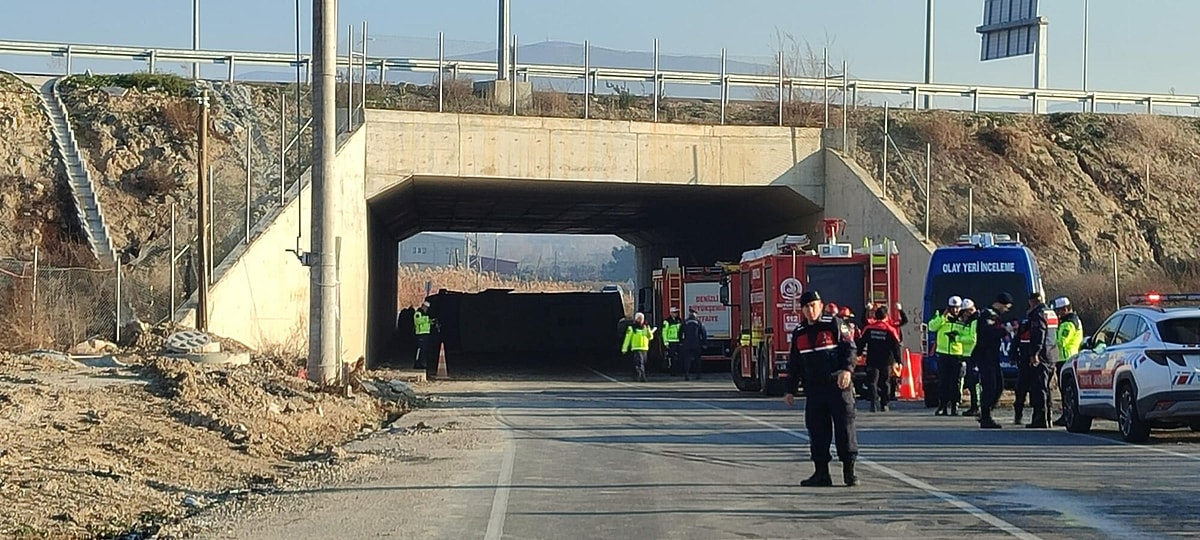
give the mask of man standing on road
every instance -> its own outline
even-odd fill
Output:
[[[833,315],[823,315],[823,306],[819,292],[809,289],[800,296],[802,320],[792,333],[784,400],[789,407],[794,405],[794,395],[798,389],[800,372],[804,374],[806,400],[805,409],[805,423],[810,443],[811,459],[816,467],[813,475],[801,482],[802,486],[832,486],[832,480],[829,471],[831,441],[836,441],[838,457],[843,464],[843,481],[849,487],[857,484],[854,466],[858,452],[858,447],[854,423],[855,417],[855,397],[851,384],[854,367],[854,343],[847,326],[841,319]]]
[[[694,377],[698,381],[701,377],[701,356],[703,345],[707,340],[707,332],[703,325],[698,319],[695,309],[689,309],[689,314],[683,325],[680,348],[681,361],[685,380],[689,380]]]
[[[1020,356],[1029,371],[1029,382],[1030,400],[1033,410],[1033,416],[1026,428],[1036,429],[1050,427],[1050,391],[1049,384],[1054,365],[1050,360],[1049,353],[1046,349],[1047,335],[1049,331],[1049,325],[1046,316],[1046,308],[1040,292],[1035,291],[1030,294],[1029,299],[1030,308],[1025,322],[1018,334]]]
[[[959,322],[962,301],[959,296],[951,296],[948,300],[946,310],[936,315],[927,325],[929,331],[936,333],[936,345],[939,407],[934,414],[940,416],[958,416],[958,404],[961,399],[961,383],[964,369],[962,356],[963,346],[958,339],[963,326]]]
[[[866,351],[867,382],[871,400],[870,412],[888,411],[890,393],[889,382],[893,366],[901,363],[901,345],[894,327],[890,325],[886,318],[886,309],[879,307],[856,341],[857,349]]]
[[[680,332],[682,329],[682,321],[679,316],[679,308],[672,306],[669,310],[669,317],[663,322],[662,333],[662,341],[665,349],[664,362],[663,368],[669,373],[673,373],[673,369],[676,370],[683,366],[679,366],[680,345]]]
[[[1070,358],[1079,352],[1083,338],[1082,324],[1079,315],[1075,313],[1068,297],[1061,296],[1053,300],[1052,307],[1055,311],[1058,319],[1058,323],[1056,344],[1058,348],[1059,356],[1054,368],[1054,375],[1061,377],[1062,368]],[[1066,426],[1066,420],[1062,414],[1052,423],[1056,426]],[[1065,409],[1066,406],[1065,397],[1062,393],[1062,382],[1059,378],[1060,402]]]
[[[1013,300],[1009,292],[1000,293],[991,306],[979,313],[975,321],[976,341],[971,357],[978,369],[981,391],[979,424],[982,429],[999,429],[1002,427],[993,419],[992,412],[998,403],[1004,388],[1003,374],[1000,364],[1001,348],[1002,342],[1008,333],[1001,316],[1011,308]]]
[[[414,364],[414,369],[428,369],[431,363],[431,357],[434,345],[431,333],[433,326],[433,320],[429,314],[430,305],[427,301],[422,303],[418,309],[413,313],[413,322],[416,338],[418,348]]]
[[[962,354],[965,359],[965,369],[964,384],[968,391],[970,402],[970,408],[963,412],[963,416],[975,416],[979,414],[979,377],[977,365],[972,358],[977,338],[977,318],[978,312],[972,299],[967,298],[963,300],[960,319],[963,329],[959,339],[963,344]]]
[[[636,379],[641,382],[646,382],[645,366],[650,343],[656,329],[648,327],[643,313],[639,312],[635,314],[633,324],[627,328],[622,348],[622,353],[632,353]]]

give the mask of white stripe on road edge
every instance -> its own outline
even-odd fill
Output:
[[[1192,455],[1147,445],[1131,443],[1117,439],[1112,439],[1092,434],[1072,434],[1080,436],[1110,443],[1135,447],[1135,448],[1149,450],[1173,456],[1195,461],[1200,461],[1200,456]]]
[[[1024,540],[1041,540],[1040,538],[947,492],[939,490],[932,485],[901,472],[867,459],[858,459],[859,462],[937,498],[1017,538]],[[727,409],[701,401],[689,400],[681,400],[697,404],[731,414],[807,442],[809,440],[806,435],[761,419],[750,416],[738,411]],[[629,387],[641,387],[614,378],[596,370],[587,368],[608,381]]]
[[[510,434],[506,429],[506,443],[499,475],[497,479],[489,520],[485,535],[485,540],[498,540],[502,538],[512,480],[515,457],[515,443]],[[495,410],[495,413],[499,421],[499,411]]]

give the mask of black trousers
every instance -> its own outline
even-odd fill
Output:
[[[1053,372],[1053,376],[1058,379],[1059,392],[1060,400],[1061,407],[1065,407],[1066,403],[1062,393],[1062,384],[1061,375],[1062,369],[1067,362],[1065,361],[1060,361],[1055,364]]]
[[[427,369],[431,364],[436,364],[436,359],[431,360],[434,344],[431,334],[418,334],[416,337],[418,347],[414,365],[414,369]]]
[[[1042,363],[1037,366],[1031,366],[1031,379],[1030,398],[1034,413],[1033,422],[1038,423],[1044,421],[1048,423],[1052,404],[1051,399],[1050,380],[1053,375],[1053,364]]]
[[[981,387],[981,407],[985,412],[989,412],[998,404],[1003,391],[1004,385],[1003,374],[998,360],[984,360],[977,361],[978,374]]]
[[[696,349],[680,348],[680,356],[681,368],[686,376],[694,376],[699,377],[701,369],[701,349]]]
[[[880,367],[867,365],[866,379],[870,394],[872,404],[876,406],[885,406],[890,402],[891,387],[891,369],[887,367]]]
[[[1015,411],[1019,414],[1022,412],[1026,404],[1027,398],[1031,390],[1033,382],[1033,369],[1027,361],[1018,360],[1017,369],[1017,379],[1015,385],[1015,398],[1014,405]]]
[[[961,400],[961,385],[964,374],[963,357],[947,355],[938,355],[939,402],[942,409],[951,405],[957,406]]]
[[[677,343],[670,343],[666,345],[664,361],[665,365],[663,366],[664,370],[674,374],[676,374],[684,370],[683,366],[680,365],[680,358],[681,354],[680,343],[676,342]]]
[[[830,383],[806,388],[805,422],[810,442],[811,461],[818,464],[826,464],[833,460],[830,451],[830,443],[835,441],[839,462],[854,462],[858,453],[858,446],[855,428],[855,400],[853,387],[842,390]]]
[[[975,359],[967,357],[964,380],[964,385],[968,391],[971,407],[974,408],[978,406],[980,389],[979,386],[981,382],[977,364]]]

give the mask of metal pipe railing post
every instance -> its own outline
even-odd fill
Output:
[[[777,90],[778,126],[784,126],[784,84],[785,72],[784,65],[785,57],[783,51],[777,53]]]
[[[720,122],[723,126],[726,121],[726,114],[728,95],[727,55],[727,49],[722,47],[721,54],[720,91]]]
[[[244,241],[248,245],[250,240],[252,212],[252,180],[251,161],[252,157],[251,150],[251,138],[253,134],[253,127],[247,127],[246,132],[245,163],[246,174],[245,193],[245,199],[246,203],[245,210],[245,236]]]
[[[171,216],[169,246],[171,254],[169,258],[170,269],[170,290],[169,311],[172,322],[174,319],[176,304],[176,208],[176,204],[172,202],[170,213]]]
[[[116,273],[115,306],[116,306],[114,327],[116,340],[119,344],[121,337],[121,315],[122,293],[122,276],[120,256],[118,255],[116,259],[115,269]]]
[[[848,65],[844,59],[842,62],[842,148],[843,153],[848,153],[848,83],[846,70]]]
[[[583,78],[584,100],[584,119],[590,119],[590,104],[592,92],[590,75],[591,71],[590,62],[590,41],[586,39],[583,46],[584,50],[584,73]]]
[[[363,20],[362,27],[362,50],[361,65],[360,108],[364,117],[360,121],[365,122],[366,93],[367,87],[368,59],[367,60],[368,50],[368,23]]]
[[[437,79],[438,91],[438,112],[444,112],[444,76],[445,72],[444,61],[444,33],[439,31],[438,38],[438,75]]]
[[[653,80],[652,84],[653,94],[653,121],[658,122],[659,100],[659,90],[658,88],[660,75],[659,56],[659,42],[656,37],[653,41]]]
[[[930,225],[931,193],[931,145],[927,142],[926,149],[925,191],[925,192],[924,231],[924,235],[927,241],[930,236]]]
[[[824,100],[824,119],[823,128],[828,129],[829,127],[829,100],[828,65],[828,49],[827,47],[823,49],[822,79]]]
[[[36,332],[37,305],[38,289],[39,259],[39,247],[35,244],[33,248],[33,264],[32,283],[31,298],[30,321],[30,334],[31,338],[36,338]]]
[[[968,235],[973,235],[973,186],[968,188],[968,201],[967,208],[968,230]]]
[[[510,92],[511,101],[512,115],[514,116],[518,115],[518,94],[517,90],[518,78],[518,38],[517,34],[512,34],[511,69]]]
[[[280,148],[278,168],[279,176],[279,204],[281,208],[285,205],[286,183],[286,155],[288,143],[286,133],[287,104],[281,93],[279,133],[280,137]]]
[[[889,120],[890,112],[889,103],[885,100],[884,107],[884,112],[883,125],[884,135],[882,154],[882,175],[881,182],[882,186],[883,198],[887,200],[888,194],[888,176],[889,170],[888,157],[890,133],[889,130]]]

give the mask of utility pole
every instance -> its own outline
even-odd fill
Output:
[[[208,141],[209,101],[207,90],[201,90],[199,102],[197,199],[197,242],[196,251],[199,259],[197,292],[198,304],[196,319],[196,328],[201,331],[206,331],[208,327],[208,302],[210,265],[209,260],[211,256],[208,249],[209,227],[209,206],[208,201],[211,196],[207,176],[208,168]]]
[[[200,21],[199,23],[200,11],[199,4],[200,0],[193,0],[193,51],[198,51],[200,47]],[[199,69],[199,63],[193,60],[192,67],[192,76],[193,80],[197,80],[200,78]]]
[[[508,76],[509,63],[510,35],[510,11],[509,0],[499,0],[498,27],[497,80],[505,80]]]
[[[307,363],[309,379],[322,385],[334,383],[338,361],[337,278],[334,252],[337,234],[337,193],[334,181],[334,167],[336,132],[336,103],[337,21],[336,0],[313,0],[313,91],[312,104],[314,123],[312,181],[311,191],[312,207],[311,218],[312,250],[306,262],[310,269],[309,355]]]
[[[927,0],[926,13],[925,59],[924,72],[924,84],[933,84],[934,42],[934,0]],[[924,108],[928,110],[931,106],[931,98],[927,93],[924,98]]]

